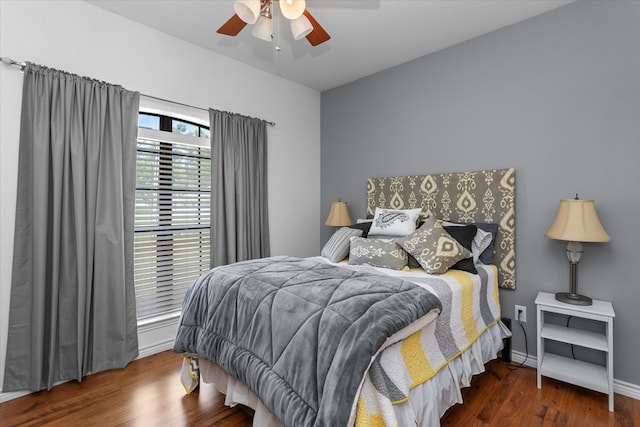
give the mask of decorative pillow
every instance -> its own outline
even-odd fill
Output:
[[[422,266],[415,257],[412,253],[408,252],[403,246],[403,244],[399,241],[400,237],[396,238],[396,243],[400,246],[407,252],[408,258],[408,265],[409,269],[422,269],[424,270]],[[427,227],[431,227],[434,225],[430,219],[419,219],[418,223],[416,227],[416,231],[411,234],[417,234],[420,228],[426,223],[428,224]],[[403,236],[407,238],[411,236]]]
[[[362,235],[362,230],[346,227],[342,227],[336,231],[322,249],[321,254],[324,257],[328,259],[332,262],[338,262],[345,258],[348,255],[350,246],[350,237],[357,237]]]
[[[479,257],[479,261],[484,264],[494,264],[494,245],[496,238],[498,230],[498,223],[475,223],[479,230],[486,231],[484,232],[490,233],[490,239],[489,243],[485,249],[481,253]]]
[[[407,236],[416,230],[417,221],[421,212],[421,208],[401,210],[376,208],[375,213],[369,235]]]
[[[407,264],[410,269],[418,268],[422,268],[420,264],[417,261],[412,255],[407,253],[408,259],[408,260]],[[385,239],[391,239],[395,241],[396,241],[398,237],[396,236],[381,235],[377,235],[375,236],[370,236],[369,238],[370,240]],[[368,237],[363,234],[362,238],[363,237]]]
[[[478,228],[473,242],[472,249],[474,263],[493,264],[493,254],[495,238],[498,228],[498,224],[492,223],[471,223],[467,224],[463,223],[444,221],[443,225],[447,226],[466,225],[474,225]]]
[[[186,393],[189,394],[197,388],[198,388],[200,380],[200,373],[199,369],[198,358],[194,356],[185,354],[183,358],[183,362],[182,366],[180,379]]]
[[[410,235],[397,239],[397,243],[417,260],[426,272],[432,274],[440,274],[445,272],[452,266],[462,259],[473,257],[471,252],[463,246],[454,238],[438,223],[432,220]]]
[[[352,237],[349,253],[349,264],[356,265],[364,265],[387,268],[397,270],[404,269],[407,265],[407,254],[401,247],[397,245],[395,239],[373,239],[357,237]]]
[[[476,258],[474,255],[474,260],[477,262],[479,259],[481,254],[491,245],[493,238],[491,233],[481,229],[481,228],[477,227],[477,232],[474,239],[472,252],[475,251],[479,254]]]
[[[469,224],[465,225],[445,226],[443,228],[463,246],[473,254],[472,248],[477,229],[476,225]],[[473,274],[477,274],[477,270],[475,266],[473,257],[469,258],[466,258],[459,261],[450,268],[469,272]]]
[[[408,258],[408,262],[407,264],[410,269],[421,269],[422,267],[418,261],[416,260],[414,256],[408,253],[407,252]]]
[[[383,239],[390,239],[395,241],[398,237],[399,236],[387,235],[374,235],[374,236],[367,237],[372,240]],[[364,237],[363,235],[362,237]]]
[[[357,222],[357,223],[350,226],[348,227],[350,228],[362,230],[362,235],[360,236],[366,238],[368,234],[371,227],[372,223],[371,221],[366,221],[364,222]]]

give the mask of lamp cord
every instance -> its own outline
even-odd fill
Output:
[[[524,335],[525,343],[525,357],[523,361],[518,365],[514,365],[509,363],[505,366],[510,370],[516,370],[524,366],[524,365],[528,359],[528,341],[526,331],[522,324],[522,323],[519,318],[519,314],[518,313],[518,318],[517,320],[520,325]]]
[[[526,331],[519,319],[517,319],[520,325],[524,335],[525,343],[525,357],[523,361],[519,364],[515,365],[509,363],[505,366],[510,370],[516,370],[524,366],[524,365],[528,359],[528,343]],[[573,359],[576,359],[574,351],[574,344],[571,344],[571,351]],[[569,327],[569,323],[573,316],[568,316],[566,326]]]
[[[518,318],[518,323],[519,323],[523,332],[525,340],[525,359],[521,363],[517,365],[509,364],[506,365],[508,369],[512,370],[516,370],[524,366],[524,365],[528,359],[528,342],[527,338],[526,331],[519,319]],[[573,359],[575,359],[574,346],[575,345],[571,344],[571,351]],[[569,323],[573,316],[568,316],[566,326],[569,327]]]
[[[571,351],[573,359],[576,359],[574,351],[574,344],[570,344],[571,348]],[[567,329],[569,327],[569,323],[573,316],[568,316],[566,324]]]

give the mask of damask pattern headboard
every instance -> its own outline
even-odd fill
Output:
[[[396,209],[407,209],[421,207],[423,215],[451,221],[468,222],[496,223],[499,225],[494,248],[494,258],[498,268],[499,286],[503,288],[515,289],[515,168],[491,170],[412,176],[369,178],[367,184],[367,213],[373,215],[376,207]]]

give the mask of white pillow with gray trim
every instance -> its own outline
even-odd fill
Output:
[[[402,237],[413,233],[416,229],[417,221],[421,213],[422,208],[400,210],[396,209],[390,209],[376,208],[372,224],[368,234],[370,236],[381,235]]]

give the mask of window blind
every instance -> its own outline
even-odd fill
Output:
[[[137,142],[137,172],[135,226],[135,286],[138,320],[179,311],[187,288],[202,274],[210,269],[210,204],[211,182],[211,154],[209,148],[181,143],[139,138]]]

